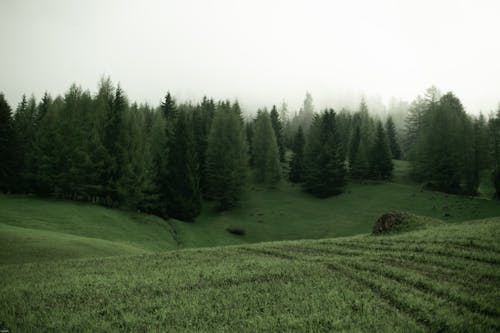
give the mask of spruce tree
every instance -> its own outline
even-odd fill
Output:
[[[315,116],[311,126],[305,150],[305,171],[303,187],[305,191],[322,198],[340,194],[343,190],[345,183],[345,176],[346,172],[344,162],[341,157],[341,144],[336,126],[335,112],[332,110],[324,112],[321,116]]]
[[[395,125],[393,120],[391,116],[389,116],[386,121],[386,131],[389,142],[392,158],[398,160],[401,158],[401,153],[400,146],[398,142]]]
[[[5,98],[3,93],[0,93],[0,168],[0,191],[6,192],[12,190],[13,185],[13,178],[18,167],[16,152],[17,146],[16,148],[17,143],[12,116],[11,109]]]
[[[496,116],[491,118],[489,122],[489,126],[490,148],[491,146],[490,153],[492,163],[492,181],[495,189],[494,198],[500,200],[500,105],[496,115]]]
[[[384,130],[384,128],[381,122],[378,122],[376,131],[375,140],[371,148],[369,156],[369,177],[373,179],[380,180],[388,180],[392,178],[393,166],[391,152],[387,136]]]
[[[248,163],[248,159],[246,135],[240,115],[236,110],[228,108],[223,105],[219,105],[215,114],[208,139],[208,143],[206,160],[207,168],[207,196],[217,201],[219,210],[227,210],[237,205],[241,197],[247,173]]]
[[[301,126],[299,126],[298,130],[294,138],[292,148],[293,153],[292,158],[290,162],[289,180],[294,183],[300,183],[303,181],[304,167],[305,169],[304,162],[304,157],[305,137]]]
[[[194,138],[192,123],[187,111],[181,110],[176,117],[172,137],[169,143],[167,180],[166,178],[167,192],[165,198],[166,211],[169,216],[185,221],[194,221],[194,218],[199,215],[201,208],[201,194],[199,180],[199,167]]]
[[[266,110],[258,112],[255,122],[255,131],[253,134],[252,150],[256,181],[260,183],[263,183],[271,187],[275,186],[279,181],[281,177],[281,168],[279,158],[279,150],[269,114]]]
[[[285,148],[283,134],[283,127],[282,122],[278,113],[277,109],[275,105],[273,105],[270,115],[272,125],[278,146],[279,150],[279,157],[281,162],[285,162]]]

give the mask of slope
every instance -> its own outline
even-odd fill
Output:
[[[146,255],[0,266],[3,282],[0,288],[0,317],[5,327],[13,331],[191,331],[222,332],[289,331],[424,332],[428,331],[493,332],[500,330],[500,218],[443,225],[389,236],[373,236],[369,235],[321,240],[274,242],[261,244],[185,250]]]

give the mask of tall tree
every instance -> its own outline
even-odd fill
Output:
[[[489,132],[491,148],[490,150],[492,165],[492,178],[495,190],[494,197],[500,201],[500,105],[499,107],[496,116],[491,118],[489,122]]]
[[[388,139],[383,126],[381,122],[377,122],[377,126],[375,139],[370,151],[369,158],[369,176],[373,179],[388,180],[392,178],[393,165],[392,161],[391,152]]]
[[[3,93],[0,93],[0,172],[0,191],[8,191],[12,190],[15,171],[18,167],[16,152],[17,146],[16,148],[17,143],[12,116],[11,109],[5,98]]]
[[[206,160],[207,166],[207,192],[209,197],[217,201],[219,210],[227,210],[237,205],[241,197],[247,173],[248,163],[248,150],[245,130],[240,115],[236,110],[219,105],[215,114],[213,122],[208,139],[208,144]]]
[[[176,118],[175,125],[172,137],[169,143],[167,180],[166,207],[168,216],[176,218],[185,221],[194,221],[194,218],[199,215],[201,208],[201,197],[199,173],[199,165],[194,138],[192,124],[188,111],[180,110]]]
[[[389,116],[386,121],[386,131],[392,156],[393,159],[399,160],[401,157],[401,153],[400,146],[398,142],[395,125],[393,120],[391,116]]]
[[[253,161],[255,169],[255,174],[257,182],[264,183],[271,187],[276,185],[279,181],[281,177],[281,168],[279,158],[279,150],[269,114],[266,110],[258,112],[255,122],[255,131],[253,135],[252,149],[253,157]]]
[[[325,112],[320,116],[315,116],[309,132],[307,143],[305,149],[305,165],[304,190],[318,197],[326,197],[339,194],[344,190],[346,169],[344,162],[341,157],[341,144],[336,126],[336,115],[333,109]]]
[[[277,109],[275,105],[273,105],[270,115],[272,125],[278,146],[279,150],[279,157],[281,162],[284,162],[285,158],[285,148],[283,134],[283,127],[282,122],[278,113]]]
[[[292,148],[292,154],[293,152],[292,158],[290,162],[289,180],[294,183],[299,183],[303,181],[304,170],[305,166],[304,156],[305,138],[302,128],[302,126],[299,126],[298,130],[294,138]]]
[[[32,168],[31,158],[33,150],[33,145],[36,129],[36,101],[34,96],[32,96],[28,99],[23,95],[14,115],[14,126],[16,133],[18,144],[18,149],[17,154],[19,155],[20,165],[18,177],[18,181],[16,181],[16,188],[20,191],[27,192],[31,192]]]

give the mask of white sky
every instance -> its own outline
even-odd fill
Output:
[[[293,111],[302,101],[306,91],[310,91],[318,108],[328,104],[335,106],[350,96],[377,95],[386,101],[392,96],[410,100],[433,84],[443,91],[453,91],[460,97],[468,112],[496,110],[500,97],[500,1],[419,0],[369,1],[274,1],[200,0],[144,1],[0,0],[0,87],[14,108],[23,93],[34,93],[38,98],[46,90],[54,95],[62,93],[74,82],[95,91],[100,76],[107,74],[124,88],[131,100],[157,105],[168,89],[180,100],[196,100],[205,95],[239,100],[248,112],[259,106],[278,104],[285,98]]]

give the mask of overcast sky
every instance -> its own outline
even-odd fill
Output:
[[[305,1],[207,0],[144,1],[0,0],[0,90],[5,93],[11,105],[15,106],[24,92],[39,97],[46,89],[54,95],[64,93],[73,81],[95,92],[100,76],[109,75],[125,89],[130,99],[156,105],[168,89],[180,100],[196,100],[204,95],[220,98],[238,99],[247,110],[287,100],[293,111],[303,99],[306,91],[310,91],[318,108],[328,104],[335,106],[347,96],[379,96],[386,101],[393,96],[409,101],[433,84],[443,91],[453,91],[460,97],[468,112],[490,111],[497,108],[500,97],[500,1],[419,0],[369,1]]]

